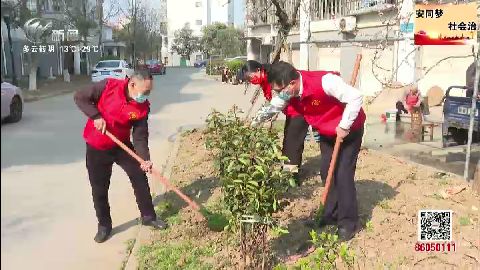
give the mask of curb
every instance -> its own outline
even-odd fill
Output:
[[[163,175],[168,179],[171,177],[174,162],[179,150],[181,139],[181,133],[188,130],[194,129],[197,127],[182,126],[177,129],[177,132],[169,136],[169,141],[173,141],[173,145],[165,163],[161,170]],[[151,231],[149,228],[140,225],[139,230],[135,239],[134,245],[131,251],[128,256],[127,261],[125,265],[124,270],[138,270],[138,261],[136,255],[142,245],[148,242]],[[165,187],[161,185],[160,181],[155,181],[152,189],[157,191],[161,191],[157,196],[165,193]]]
[[[44,99],[53,97],[67,94],[75,92],[77,90],[63,90],[65,91],[61,91],[50,93],[52,94],[47,94],[39,96],[27,97],[24,98],[24,102],[27,103],[38,101]]]

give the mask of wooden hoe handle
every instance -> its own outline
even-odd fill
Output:
[[[322,204],[325,205],[332,182],[336,164],[337,159],[342,141],[343,140],[338,137],[337,136],[335,143],[330,163],[326,181],[325,185],[325,189],[322,196]],[[354,68],[352,73],[352,77],[350,83],[353,87],[356,83],[357,78],[361,60],[363,55],[359,54],[358,53],[356,60]]]
[[[152,175],[156,178],[169,189],[172,190],[180,197],[191,207],[195,210],[198,211],[200,210],[200,206],[192,200],[176,187],[171,184],[166,178],[161,175],[161,173],[154,168],[152,168]],[[132,157],[136,160],[142,165],[145,161],[140,157],[131,149],[122,142],[119,140],[112,134],[108,131],[106,131],[105,134]]]

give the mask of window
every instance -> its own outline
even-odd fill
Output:
[[[159,64],[159,61],[155,60],[147,60],[146,63],[148,65],[155,65]]]
[[[96,68],[115,68],[120,66],[120,61],[100,61],[96,66]]]
[[[202,5],[202,3],[197,1],[195,4],[196,7],[201,7]]]
[[[202,25],[202,20],[196,20],[196,25]]]

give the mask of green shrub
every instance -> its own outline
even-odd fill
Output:
[[[260,267],[268,250],[267,235],[268,228],[272,228],[276,225],[271,215],[279,210],[278,196],[288,188],[289,184],[295,184],[291,173],[282,170],[282,163],[288,159],[282,155],[278,134],[262,128],[252,128],[245,125],[236,114],[235,106],[227,115],[215,111],[209,115],[207,120],[206,141],[207,148],[213,151],[222,186],[223,198],[226,207],[231,214],[229,225],[230,230],[240,232],[242,258],[254,267]]]
[[[310,233],[311,241],[316,249],[311,255],[298,261],[293,269],[300,269],[304,270],[317,269],[327,270],[334,269],[338,269],[337,262],[338,256],[344,264],[350,269],[353,267],[355,258],[354,254],[345,243],[338,243],[338,235],[334,235],[323,232],[320,234],[313,230]]]
[[[235,60],[228,61],[226,64],[226,65],[232,74],[236,74],[242,67],[245,63],[245,61],[237,59],[233,59]]]

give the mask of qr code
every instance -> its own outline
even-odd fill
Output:
[[[418,241],[452,241],[452,210],[419,210],[418,215]]]

